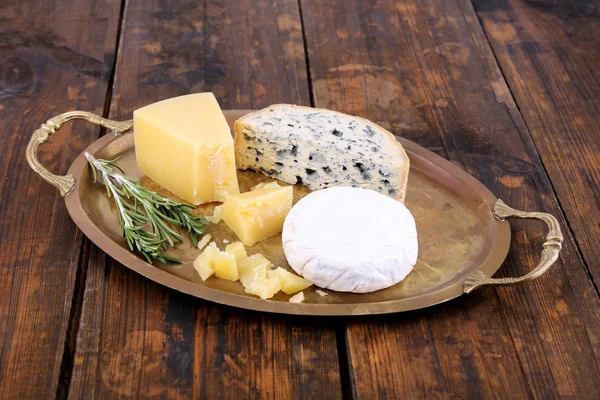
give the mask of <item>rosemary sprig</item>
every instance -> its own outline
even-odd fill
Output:
[[[160,196],[155,192],[149,190],[141,185],[136,181],[116,172],[116,170],[123,172],[115,163],[118,159],[111,160],[97,159],[87,152],[85,154],[94,176],[94,182],[100,182],[106,187],[108,198],[112,197],[115,202],[123,234],[131,251],[135,251],[144,256],[149,264],[156,260],[164,263],[168,262],[181,263],[178,259],[162,252],[169,247],[182,240],[182,236],[169,225],[181,226],[186,229],[194,246],[198,245],[198,237],[203,234],[204,227],[209,224],[206,220],[195,215],[191,212],[195,207]],[[149,224],[150,230],[146,229]]]

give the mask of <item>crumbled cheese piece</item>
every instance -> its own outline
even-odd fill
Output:
[[[245,292],[251,294],[259,296],[262,299],[268,299],[272,297],[281,290],[281,285],[279,279],[275,278],[257,278],[245,287]]]
[[[215,258],[219,255],[220,251],[212,241],[206,248],[196,259],[193,264],[195,268],[199,274],[202,280],[205,281],[211,276],[215,273]]]
[[[255,186],[250,189],[252,190],[265,189],[278,188],[282,186],[275,182],[267,182],[269,183],[264,182],[262,183],[260,183]]]
[[[268,278],[276,278],[280,279],[281,283],[282,291],[287,294],[291,294],[303,290],[312,285],[312,282],[296,275],[284,269],[284,268],[279,267],[274,270],[268,270]]]
[[[267,278],[267,272],[272,265],[262,254],[258,253],[245,258],[238,262],[239,278],[244,287],[248,288],[250,284],[258,280]],[[281,289],[281,285],[279,285],[279,290]]]
[[[326,296],[329,294],[321,290],[316,290],[316,294],[317,293],[321,296]]]
[[[209,234],[204,234],[202,238],[198,244],[197,248],[201,250],[208,244],[211,239],[211,235]]]
[[[218,224],[221,220],[222,216],[222,205],[218,206],[215,207],[215,208],[212,216],[209,216],[205,217],[205,219],[214,224]]]
[[[230,243],[229,242],[229,240],[225,239],[223,239],[223,243],[226,244]]]
[[[304,301],[305,297],[303,292],[300,292],[290,298],[289,301],[291,303],[300,303]]]

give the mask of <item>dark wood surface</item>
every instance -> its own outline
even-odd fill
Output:
[[[600,3],[592,1],[543,0],[301,1],[209,0],[204,2],[163,0],[33,2],[9,0],[0,5],[0,265],[0,398],[326,398],[600,398]],[[85,109],[115,119],[128,119],[135,108],[165,98],[199,91],[213,91],[224,108],[258,108],[281,101],[329,108],[363,116],[451,160],[482,181],[493,193],[515,208],[549,212],[558,217],[566,237],[560,260],[546,275],[524,286],[482,290],[436,307],[402,314],[357,318],[303,318],[263,314],[217,305],[175,292],[141,277],[106,256],[76,230],[57,191],[40,179],[26,164],[23,152],[32,132],[49,117],[71,109]],[[544,235],[541,222],[512,220],[512,249],[498,276],[518,276],[527,273],[538,260]],[[76,155],[104,132],[75,122],[42,146],[41,162],[57,173],[64,173]]]

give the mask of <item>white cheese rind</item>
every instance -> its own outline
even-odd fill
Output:
[[[360,293],[371,292],[395,285],[406,277],[416,263],[418,251],[417,235],[415,222],[409,210],[401,203],[374,191],[357,188],[339,187],[313,192],[302,199],[292,208],[285,221],[282,236],[284,252],[291,267],[299,274],[320,287],[338,291]]]
[[[254,170],[291,184],[301,183],[313,190],[339,186],[350,186],[370,189],[402,201],[405,195],[409,168],[409,160],[402,146],[389,131],[365,119],[329,110],[283,104],[278,104],[247,115],[236,121],[236,163],[238,168]]]

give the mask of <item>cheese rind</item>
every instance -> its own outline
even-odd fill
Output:
[[[292,205],[293,195],[293,189],[290,185],[286,187],[259,189],[233,196],[228,197],[223,204],[223,209],[222,218],[240,239],[244,245],[251,246],[258,242],[278,233],[281,232],[285,218]]]
[[[284,252],[289,263],[295,272],[322,288],[347,292],[364,293],[379,290],[396,284],[405,278],[412,269],[417,260],[418,248],[416,225],[411,213],[402,203],[373,191],[357,188],[339,187],[313,192],[302,199],[292,208],[285,221],[282,237]]]
[[[230,195],[239,193],[236,170],[233,140],[227,123],[213,94],[209,93],[199,93],[169,99],[152,104],[134,111],[134,137],[137,162],[142,172],[154,181],[184,200],[195,205],[211,201],[223,201]]]
[[[339,186],[351,186],[374,190],[403,202],[405,196],[410,162],[402,146],[389,131],[367,120],[329,110],[283,104],[278,104],[244,116],[235,122],[236,140],[236,161],[238,168],[254,170],[291,184],[301,183],[313,190]]]

